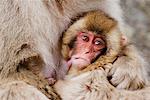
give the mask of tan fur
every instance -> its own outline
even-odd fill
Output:
[[[110,16],[118,21],[120,30],[123,31],[122,11],[119,4],[119,0],[61,0],[0,0],[0,81],[1,85],[6,84],[6,88],[8,85],[8,91],[12,89],[11,86],[13,86],[12,82],[17,80],[28,83],[30,85],[32,85],[29,90],[23,90],[30,94],[30,89],[34,90],[32,86],[36,86],[34,87],[39,89],[38,90],[43,92],[44,94],[53,98],[58,98],[54,92],[50,89],[51,93],[48,94],[45,88],[46,81],[43,77],[39,78],[39,70],[47,74],[57,73],[57,77],[64,76],[60,73],[64,71],[59,71],[59,67],[61,65],[62,59],[60,52],[60,48],[58,46],[60,37],[63,31],[69,27],[67,26],[71,23],[71,19],[81,13],[82,13],[94,10],[102,10]],[[19,100],[23,97],[28,98],[27,96],[18,89],[14,92],[19,94],[17,95],[23,95],[22,97],[18,96]],[[0,99],[4,97],[7,98],[7,95],[1,93],[5,92],[4,88],[0,90]],[[8,99],[14,99],[17,97],[13,96]],[[23,85],[25,89],[29,85]],[[43,80],[42,83],[38,81]],[[36,94],[38,95],[38,92],[34,92]],[[37,98],[33,96],[34,100]]]
[[[144,89],[134,91],[124,90],[118,89],[114,87],[108,82],[107,77],[107,73],[102,69],[101,69],[93,71],[84,73],[78,76],[74,77],[73,78],[60,81],[59,81],[55,84],[55,88],[56,90],[60,95],[62,99],[63,100],[149,100],[150,96],[150,87],[142,88]]]
[[[49,100],[48,98],[37,89],[35,88],[37,87],[34,87],[25,83],[26,82],[18,81],[13,81],[13,82],[2,84],[0,86],[0,90],[4,90],[2,91],[0,91],[0,99],[3,100],[36,100],[34,99],[39,100]],[[18,92],[19,90],[19,94]]]
[[[110,70],[109,75],[110,76],[112,76],[112,79],[110,80],[112,84],[116,86],[118,88],[128,89],[133,90],[140,89],[147,86],[148,84],[149,86],[149,82],[148,79],[149,81],[148,71],[149,71],[147,62],[145,60],[141,55],[141,54],[133,44],[128,44],[122,49],[122,53],[118,58],[111,66],[112,69]]]

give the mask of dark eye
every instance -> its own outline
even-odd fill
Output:
[[[85,35],[84,34],[81,38],[83,39],[81,40],[88,42],[89,41],[89,37]]]
[[[104,43],[104,42],[100,40],[97,40],[93,43],[96,45],[103,45]]]

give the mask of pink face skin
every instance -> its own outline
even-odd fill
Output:
[[[93,33],[89,31],[90,32],[79,32],[77,36],[77,40],[76,40],[74,49],[70,50],[69,54],[70,58],[70,60],[68,62],[69,65],[75,66],[80,70],[87,66],[87,65],[91,64],[92,60],[94,60],[97,56],[101,54],[103,49],[106,48],[106,44],[101,35],[96,35]]]

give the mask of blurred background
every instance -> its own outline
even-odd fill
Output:
[[[121,5],[124,11],[124,14],[125,18],[124,16],[125,22],[130,26],[126,27],[127,32],[128,30],[129,32],[129,38],[130,36],[133,42],[134,44],[135,42],[136,47],[143,53],[145,58],[146,58],[149,63],[150,63],[150,0],[121,0]]]

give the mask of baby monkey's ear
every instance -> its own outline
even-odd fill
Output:
[[[128,43],[127,35],[126,37],[123,33],[121,36],[121,44],[122,46],[126,46]]]

